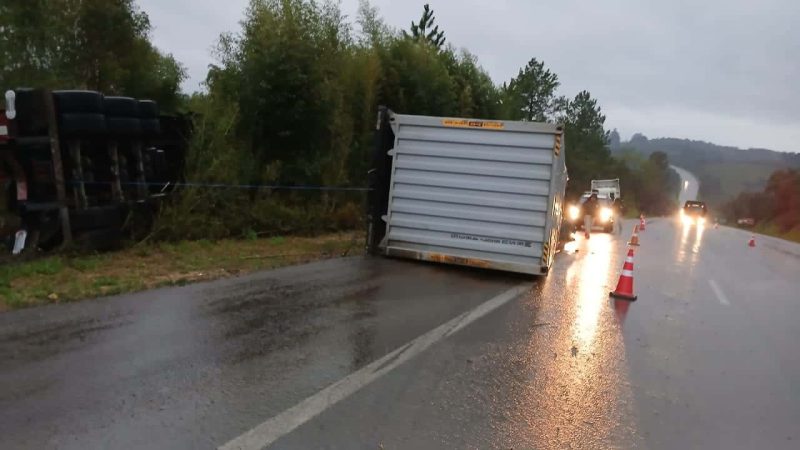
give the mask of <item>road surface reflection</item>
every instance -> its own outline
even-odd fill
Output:
[[[594,344],[594,339],[600,312],[607,299],[608,293],[605,286],[609,278],[612,249],[611,235],[606,234],[599,234],[588,242],[588,251],[579,267],[574,266],[569,269],[567,275],[567,281],[571,284],[576,277],[580,280],[578,292],[577,307],[577,314],[573,327],[573,335],[582,348],[591,351]]]
[[[689,268],[693,269],[698,260],[701,247],[706,226],[704,222],[690,223],[683,221],[679,221],[681,228],[681,235],[679,244],[677,248],[677,253],[676,262],[680,265],[687,261],[687,255],[691,255],[689,258]]]
[[[682,223],[681,235],[680,242],[677,248],[677,256],[676,260],[679,265],[683,263],[686,259],[687,251],[686,249],[689,236],[692,227]]]
[[[528,338],[525,349],[530,375],[518,388],[513,419],[503,424],[503,440],[510,448],[564,448],[568,442],[572,448],[612,447],[620,445],[630,447],[635,438],[635,431],[624,418],[630,414],[630,391],[627,381],[624,344],[617,319],[608,297],[609,286],[616,282],[618,254],[617,243],[613,235],[596,233],[588,240],[581,238],[565,251],[572,260],[543,281],[542,298],[550,300],[539,314],[539,320],[546,320],[550,327],[537,329]]]
[[[705,223],[701,222],[696,225],[695,237],[695,241],[692,250],[693,255],[692,260],[692,264],[696,263],[697,258],[702,242],[705,229]]]

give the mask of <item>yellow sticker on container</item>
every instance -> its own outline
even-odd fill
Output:
[[[499,130],[504,128],[504,122],[492,121],[469,120],[459,119],[443,119],[441,125],[449,127],[470,128],[477,128]]]
[[[555,137],[555,139],[554,152],[556,156],[559,156],[562,144],[562,135],[558,133]]]

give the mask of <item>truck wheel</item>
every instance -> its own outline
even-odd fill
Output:
[[[106,129],[109,134],[118,135],[127,135],[125,136],[137,135],[141,133],[141,127],[139,118],[123,117],[112,117],[106,116]]]
[[[159,115],[159,111],[158,106],[156,102],[151,100],[140,100],[138,103],[139,113],[139,117],[143,119],[158,119]]]
[[[104,97],[104,111],[106,116],[138,118],[139,116],[139,102],[135,99],[128,97]]]
[[[75,243],[78,248],[88,251],[97,251],[101,252],[106,251],[118,250],[121,246],[123,239],[122,231],[118,228],[103,228],[79,233],[75,238]]]
[[[141,130],[142,134],[147,136],[158,135],[160,132],[160,121],[157,119],[141,119],[140,122]]]
[[[71,135],[90,134],[103,134],[106,130],[106,117],[102,114],[67,113],[60,115],[60,132]]]
[[[44,100],[43,91],[36,89],[25,88],[15,89],[16,98],[15,103],[17,114],[16,123],[18,136],[43,136],[48,134],[48,120]]]
[[[60,114],[71,113],[96,114],[102,114],[104,110],[103,107],[103,96],[98,92],[92,91],[70,90],[64,90],[60,91],[53,91],[53,95],[57,109]]]
[[[83,231],[88,230],[102,228],[112,228],[121,229],[127,213],[122,207],[115,205],[109,205],[111,206],[95,207],[83,210],[74,210],[70,211],[70,219],[73,229],[76,234]]]

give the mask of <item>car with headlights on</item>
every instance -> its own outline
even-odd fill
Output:
[[[593,228],[601,228],[606,232],[612,232],[614,228],[614,224],[616,219],[614,212],[614,200],[605,196],[598,195],[598,204],[593,216]],[[584,225],[583,208],[583,204],[588,200],[592,193],[588,192],[583,194],[579,202],[570,204],[567,209],[567,219],[573,226],[573,231],[583,230]]]
[[[680,211],[680,217],[682,222],[686,225],[690,225],[694,224],[701,225],[705,224],[707,212],[707,207],[704,202],[693,200],[686,201],[683,207]]]

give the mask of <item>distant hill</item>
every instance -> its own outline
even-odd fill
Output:
[[[762,191],[769,176],[773,171],[791,167],[795,168],[800,167],[800,153],[789,153],[757,148],[745,149],[716,145],[712,143],[684,139],[666,138],[649,139],[645,136],[637,133],[628,142],[615,140],[612,132],[611,147],[612,153],[616,153],[627,147],[648,155],[656,151],[661,151],[667,154],[670,162],[694,173],[701,182],[700,197],[709,202],[717,204],[724,202],[744,191]]]

